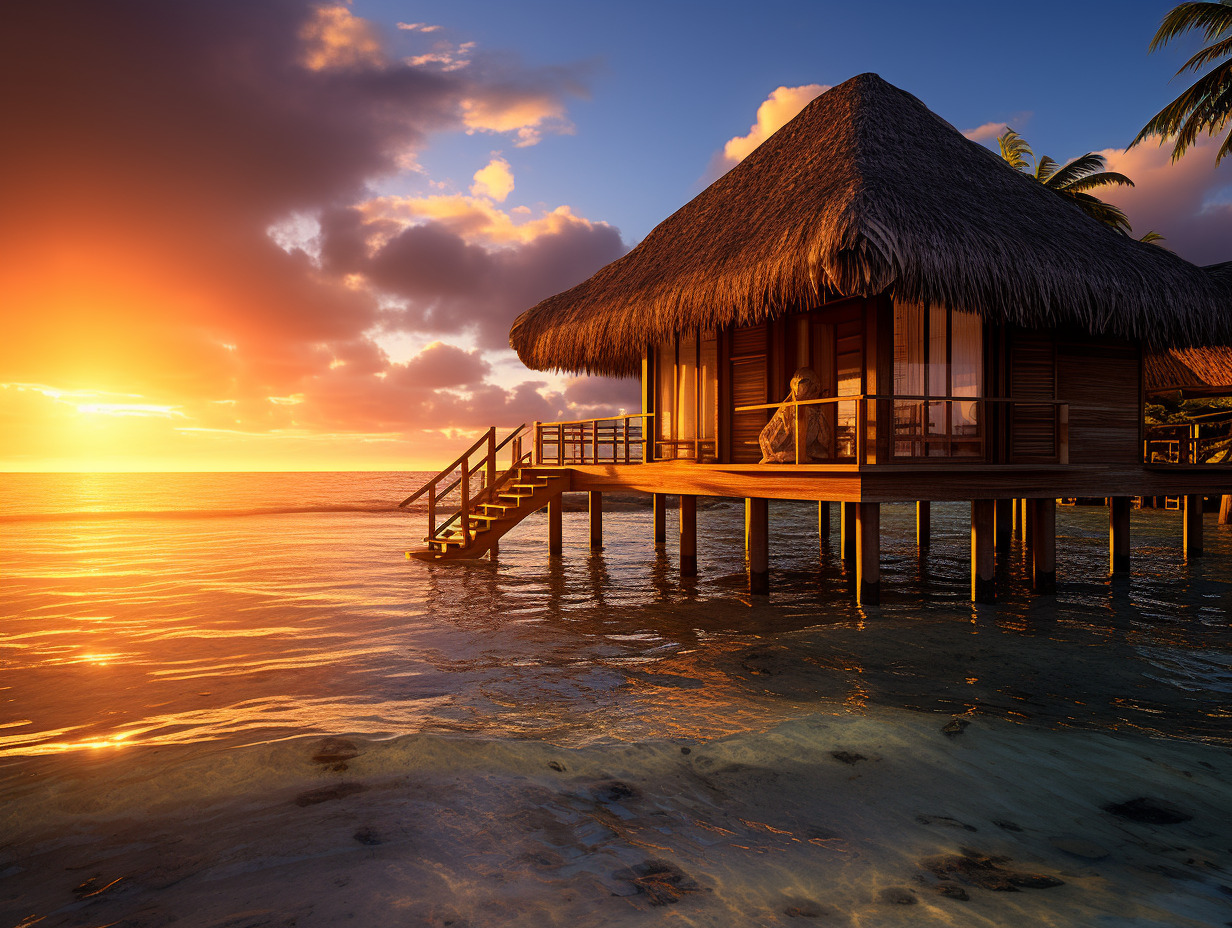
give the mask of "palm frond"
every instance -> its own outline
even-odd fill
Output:
[[[1064,185],[1057,185],[1070,192],[1081,192],[1105,186],[1113,185],[1134,187],[1134,182],[1125,175],[1118,172],[1109,172],[1105,171],[1085,176]]]
[[[1034,156],[1033,151],[1025,140],[1011,128],[1007,126],[1006,132],[997,137],[1002,157],[1008,164],[1016,170],[1024,170],[1030,165],[1027,159]]]
[[[1084,177],[1102,172],[1106,164],[1104,156],[1090,152],[1072,160],[1058,169],[1047,179],[1046,184],[1052,188],[1064,187]]]
[[[1165,237],[1161,234],[1153,230],[1147,232],[1137,240],[1144,243],[1156,243],[1165,240]]]
[[[1040,157],[1036,165],[1034,175],[1035,179],[1044,184],[1047,184],[1049,179],[1057,169],[1058,166],[1056,161],[1050,157],[1045,155]]]
[[[1150,136],[1159,136],[1161,143],[1174,139],[1173,161],[1179,159],[1203,130],[1212,133],[1225,124],[1229,111],[1226,93],[1232,86],[1232,60],[1210,71],[1168,104],[1147,123],[1130,144],[1130,148]]]
[[[1178,75],[1188,70],[1195,71],[1209,63],[1216,61],[1232,54],[1232,35],[1202,49],[1191,57],[1178,71]]]
[[[1208,41],[1215,38],[1232,29],[1232,0],[1218,0],[1218,2],[1183,2],[1167,13],[1163,19],[1148,49],[1149,52],[1153,52],[1181,34],[1193,30],[1201,30]]]

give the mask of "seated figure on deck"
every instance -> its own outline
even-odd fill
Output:
[[[759,435],[759,442],[762,453],[761,463],[796,463],[796,422],[803,429],[805,457],[798,463],[827,459],[833,457],[833,431],[829,416],[823,414],[824,407],[820,405],[793,406],[792,401],[819,399],[823,392],[819,376],[811,368],[799,368],[791,379],[791,394],[778,409]]]

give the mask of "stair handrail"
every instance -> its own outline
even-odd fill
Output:
[[[502,474],[482,489],[472,500],[478,507],[496,497],[499,488],[508,480],[515,476],[521,468],[532,463],[533,453],[529,451],[524,453]],[[437,537],[445,532],[462,514],[461,507],[429,534],[428,539]],[[484,465],[487,461],[481,461],[472,471]]]
[[[427,494],[428,538],[434,540],[443,529],[459,519],[463,545],[469,545],[471,540],[470,513],[475,502],[481,503],[490,498],[496,483],[496,454],[509,443],[514,441],[515,466],[522,459],[520,434],[527,428],[524,422],[498,443],[496,439],[496,426],[490,427],[479,439],[448,466],[429,480],[417,491],[399,504],[400,509]],[[460,507],[439,530],[436,523],[437,503],[459,484]],[[472,498],[470,490],[470,478],[481,467],[484,471],[484,488]],[[461,475],[442,491],[438,489],[440,483],[460,467]],[[470,457],[480,452],[485,444],[487,448],[473,468],[470,464]]]
[[[418,499],[427,491],[453,472],[495,434],[497,428],[493,425],[475,443],[449,465],[424,484],[420,489],[399,503],[399,508],[403,508]],[[499,451],[514,438],[527,428],[525,422],[512,431],[493,449],[492,454]],[[438,497],[444,495],[460,482],[460,478],[446,490],[440,493]]]

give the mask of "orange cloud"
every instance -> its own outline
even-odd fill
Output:
[[[386,62],[384,50],[378,34],[368,21],[353,15],[345,5],[317,6],[311,18],[301,27],[300,36],[304,43],[303,65],[313,71],[370,67],[382,67]]]
[[[797,115],[801,109],[819,95],[829,89],[829,85],[808,84],[795,87],[780,86],[774,90],[758,108],[755,121],[747,135],[734,137],[725,143],[721,160],[725,170],[737,164],[780,128]]]
[[[490,198],[502,203],[514,189],[514,177],[508,161],[502,158],[494,157],[489,164],[474,174],[474,183],[470,188],[471,193],[477,196]]]
[[[1202,138],[1178,162],[1172,163],[1170,146],[1158,147],[1150,140],[1131,149],[1107,149],[1100,152],[1107,160],[1107,169],[1123,173],[1136,183],[1133,188],[1118,187],[1100,194],[1126,211],[1137,237],[1151,229],[1165,236],[1163,244],[1192,262],[1203,266],[1232,259],[1232,163],[1215,166],[1215,154],[1219,139]]]

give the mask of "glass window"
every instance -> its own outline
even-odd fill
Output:
[[[956,397],[981,397],[983,390],[983,321],[975,314],[957,312],[934,306],[926,308],[918,304],[896,303],[894,307],[894,393],[908,398],[894,401],[894,454],[901,457],[976,456],[982,454],[981,403],[955,401]]]
[[[676,355],[674,341],[660,345],[656,353],[656,361],[655,434],[660,441],[671,441],[674,436],[674,413],[676,401],[675,377]],[[672,452],[673,446],[665,444],[660,450],[660,457],[671,458],[675,456]]]

